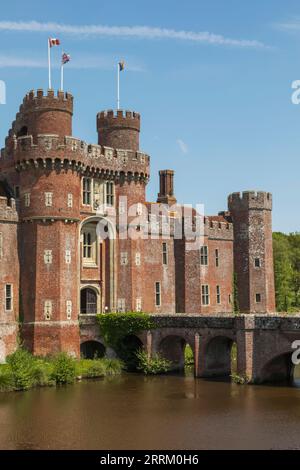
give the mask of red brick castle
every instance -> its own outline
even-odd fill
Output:
[[[271,220],[272,194],[261,192],[232,193],[228,199],[228,211],[202,218],[203,226],[201,247],[189,249],[185,230],[181,229],[181,238],[174,234],[182,225],[183,206],[177,203],[174,193],[173,170],[160,170],[160,187],[157,202],[164,204],[163,214],[155,215],[158,204],[146,202],[146,187],[149,177],[149,156],[139,150],[140,115],[131,111],[102,112],[97,115],[98,145],[91,145],[72,136],[73,97],[69,93],[37,90],[26,95],[9,132],[0,159],[0,361],[16,348],[18,330],[26,347],[36,354],[47,354],[62,350],[78,356],[80,352],[80,316],[109,311],[138,311],[168,313],[227,314],[233,312],[233,278],[236,273],[239,306],[241,312],[268,313],[275,311]],[[192,227],[196,226],[197,213],[193,210],[190,220]],[[170,236],[165,236],[165,226],[169,228]]]

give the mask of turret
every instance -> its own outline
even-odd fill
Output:
[[[45,95],[42,89],[38,89],[36,93],[32,90],[25,97],[10,131],[8,139],[13,136],[18,137],[28,135],[32,135],[35,143],[39,134],[53,134],[57,135],[61,138],[72,135],[73,98],[71,94],[60,91],[55,95],[54,90],[49,90]]]
[[[118,110],[116,113],[112,110],[99,112],[97,118],[98,144],[119,149],[124,149],[138,151],[139,149],[140,116],[141,115],[135,112]]]
[[[68,93],[60,91],[55,95],[53,90],[49,90],[45,96],[41,89],[36,92],[32,91],[26,95],[10,131],[6,147],[7,161],[12,163],[5,175],[12,186],[17,183],[19,191],[18,211],[20,217],[18,250],[20,258],[20,289],[22,293],[20,310],[22,314],[22,338],[25,346],[35,354],[46,355],[63,350],[75,356],[79,356],[79,343],[77,274],[78,258],[80,210],[80,174],[75,163],[69,164],[70,154],[74,156],[81,150],[69,143],[68,137],[72,134],[73,97]],[[14,159],[19,162],[17,174]]]
[[[246,191],[242,193],[234,193],[229,196],[228,201],[228,207],[232,217],[234,228],[234,265],[237,281],[238,296],[240,311],[244,313],[271,313],[275,311],[275,299],[274,280],[273,259],[272,236],[272,194],[265,192]]]

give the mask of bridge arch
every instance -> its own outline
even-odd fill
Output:
[[[227,377],[231,375],[232,371],[232,348],[236,344],[234,336],[217,335],[209,339],[205,345],[203,355],[204,369],[203,376],[208,377]]]
[[[256,383],[270,383],[281,382],[293,384],[295,367],[292,361],[292,355],[294,351],[289,349],[281,352],[266,360],[260,369]]]
[[[80,352],[82,357],[86,359],[89,359],[100,358],[104,357],[106,353],[106,349],[104,345],[104,344],[99,341],[93,340],[86,340],[88,341],[83,341],[80,345]]]
[[[194,357],[194,345],[192,341],[184,336],[177,333],[171,333],[161,338],[157,348],[157,352],[163,357],[172,363],[172,370],[184,370],[185,364],[185,350],[187,346],[190,346]]]
[[[124,337],[120,342],[118,350],[116,351],[121,360],[126,364],[127,370],[132,371],[137,371],[138,360],[136,355],[138,351],[144,349],[144,345],[142,339],[137,335],[131,334]]]

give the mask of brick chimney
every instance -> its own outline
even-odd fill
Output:
[[[174,171],[172,170],[166,169],[168,170],[161,170],[159,171],[160,183],[160,190],[158,194],[157,202],[172,205],[176,203],[177,201],[176,197],[174,195]]]

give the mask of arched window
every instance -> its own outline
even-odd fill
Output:
[[[90,288],[85,288],[81,290],[81,314],[96,314],[97,312],[97,294],[95,290]]]
[[[28,135],[28,130],[27,126],[23,126],[17,133],[17,137],[20,137]]]

